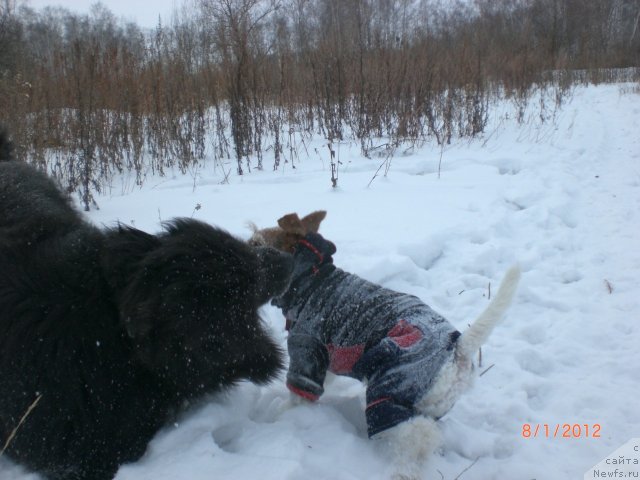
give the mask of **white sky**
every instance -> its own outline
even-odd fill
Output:
[[[178,7],[182,4],[182,0],[103,0],[101,3],[107,7],[117,18],[125,17],[124,20],[133,21],[142,27],[155,27],[158,22],[158,16],[161,16],[163,25],[169,23],[174,7]],[[97,2],[92,1],[74,0],[19,0],[18,4],[25,4],[35,9],[39,9],[49,6],[61,6],[78,13],[88,13],[92,4]]]

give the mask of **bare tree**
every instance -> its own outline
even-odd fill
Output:
[[[215,33],[214,40],[220,60],[222,69],[226,74],[226,91],[230,112],[232,136],[234,141],[237,164],[237,174],[242,175],[244,171],[242,164],[242,159],[249,156],[251,149],[252,126],[251,109],[251,78],[255,79],[255,71],[252,71],[256,55],[262,48],[260,29],[266,18],[277,9],[277,4],[269,3],[259,0],[201,0],[201,8],[205,17],[209,19],[211,28]]]

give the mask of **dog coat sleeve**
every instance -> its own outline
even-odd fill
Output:
[[[315,401],[321,396],[324,391],[323,386],[329,362],[329,356],[326,347],[317,339],[311,335],[290,333],[288,340],[288,350],[290,358],[289,369],[287,375],[287,387],[294,393],[308,400]]]

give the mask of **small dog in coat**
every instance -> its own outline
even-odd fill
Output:
[[[186,406],[228,388],[244,379],[260,384],[274,380],[283,365],[282,352],[261,321],[258,310],[265,302],[287,290],[293,268],[292,256],[272,248],[254,248],[219,228],[188,218],[167,222],[163,231],[155,236],[127,226],[101,229],[84,220],[49,176],[29,165],[12,159],[11,144],[0,128],[0,453],[51,480],[111,480],[121,464],[140,459],[153,435]]]
[[[327,371],[340,375],[346,375],[366,382],[366,417],[369,437],[384,439],[391,450],[397,469],[396,478],[418,478],[421,463],[439,445],[439,431],[435,422],[451,408],[460,394],[469,388],[474,376],[473,357],[508,308],[518,284],[520,273],[516,266],[508,271],[496,295],[486,309],[464,334],[457,331],[451,324],[416,297],[387,289],[335,267],[331,259],[336,247],[317,233],[326,212],[317,211],[301,219],[295,214],[288,214],[278,220],[278,227],[260,230],[252,224],[254,232],[250,242],[256,245],[269,245],[294,254],[294,271],[291,284],[286,293],[271,302],[282,309],[287,321],[290,364],[287,376],[287,386],[294,394],[311,401],[317,400],[323,392],[323,385]]]

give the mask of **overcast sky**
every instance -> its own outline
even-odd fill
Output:
[[[102,3],[118,18],[122,17],[126,20],[136,22],[139,26],[146,27],[155,27],[158,22],[158,16],[161,16],[163,24],[169,23],[174,7],[182,4],[181,0],[103,0]],[[24,0],[18,4],[25,4],[35,9],[40,9],[46,6],[61,6],[73,11],[80,13],[88,13],[92,4],[97,2],[92,1],[74,0]]]

